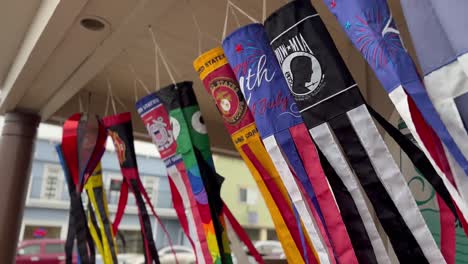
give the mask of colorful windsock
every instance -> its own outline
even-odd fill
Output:
[[[464,172],[468,174],[468,160],[441,119],[417,73],[416,69],[400,38],[400,34],[394,22],[393,17],[385,0],[354,0],[350,1],[324,0],[330,11],[337,17],[338,21],[344,28],[353,44],[358,48],[374,71],[393,102],[404,119],[415,111],[408,111],[408,95],[417,107],[424,119],[434,130],[452,156],[455,161],[459,164]],[[404,121],[408,124],[412,120]],[[418,133],[426,133],[425,130]]]
[[[261,141],[256,128],[253,117],[241,92],[235,76],[227,61],[222,48],[218,47],[203,54],[194,61],[194,68],[198,73],[208,93],[212,96],[223,119],[225,126],[232,138],[234,144],[253,176],[266,203],[272,217],[277,233],[289,262],[304,263],[300,249],[302,246],[299,234],[299,227],[296,221],[287,192],[278,174]]]
[[[344,102],[335,106],[334,110],[320,108],[320,112],[314,112],[310,111],[314,106],[321,107],[321,103],[332,99],[343,87],[353,89],[352,93],[344,91],[343,98],[349,98],[349,106],[363,104],[360,96],[334,46],[333,42],[320,18],[308,1],[293,1],[274,12],[265,22],[265,27],[273,48],[289,87],[308,129],[312,128],[323,120],[328,114],[331,119],[345,110]],[[389,263],[389,258],[366,203],[355,178],[341,173],[337,174],[325,163],[324,168],[338,204],[358,259],[360,263]],[[301,140],[308,140],[309,134],[307,129],[302,128],[296,132],[299,139],[295,141],[296,147],[301,150]],[[357,95],[357,104],[353,104],[353,98],[349,95]],[[311,155],[303,151],[304,158]],[[342,74],[340,70],[344,68],[346,74]],[[337,169],[338,173],[344,171]]]
[[[179,220],[184,231],[191,243],[197,258],[197,263],[213,263],[205,233],[203,228],[203,224],[189,180],[185,166],[181,155],[176,153],[177,145],[170,122],[169,114],[162,104],[159,98],[154,94],[149,94],[139,100],[136,104],[137,110],[154,143],[157,147],[161,157],[165,162],[168,174],[173,204]]]
[[[90,230],[88,227],[81,197],[81,192],[98,165],[105,150],[105,144],[107,135],[104,127],[97,117],[91,117],[86,114],[82,114],[78,113],[73,115],[64,123],[63,128],[62,144],[56,147],[60,161],[64,170],[70,197],[70,208],[69,225],[67,237],[65,244],[66,263],[72,263],[73,250],[75,237],[76,238],[79,258],[84,263],[94,263],[95,259],[95,255],[93,239]],[[104,206],[104,202],[100,204]]]
[[[356,188],[350,180],[355,177],[348,165],[353,169],[360,183],[370,200],[382,225],[389,236],[400,261],[418,260],[422,262],[433,261],[444,261],[419,211],[411,193],[405,181],[376,128],[356,85],[334,45],[332,40],[318,15],[309,2],[299,0],[291,3],[279,11],[276,17],[266,22],[272,24],[268,27],[273,46],[296,102],[311,134],[322,152],[349,190]],[[370,260],[388,263],[389,259],[380,240],[376,240],[375,226],[373,232],[368,233],[369,238],[373,236],[375,254]],[[355,203],[363,205],[362,211],[366,210],[361,197],[354,195]],[[360,262],[369,262],[367,253],[362,252]],[[451,203],[450,197],[444,187],[447,202]],[[288,51],[287,47],[292,43],[299,43]],[[298,62],[308,67],[297,67]],[[406,240],[406,245],[401,244],[401,240]],[[295,14],[295,18],[289,14]]]
[[[293,132],[305,126],[290,92],[283,74],[262,26],[258,24],[252,24],[239,29],[226,38],[222,43],[227,57],[236,75],[245,98],[254,116],[257,127],[267,150],[275,165],[301,218],[318,255],[319,261],[323,263],[334,263],[336,254],[338,261],[344,261],[348,263],[358,263],[345,226],[327,183],[318,158],[313,158],[304,162],[300,155],[301,150],[295,147]],[[301,148],[315,149],[314,145],[310,138],[302,143]],[[329,254],[328,246],[326,240],[329,233],[334,254]],[[322,223],[326,228],[328,233],[320,232]],[[317,202],[313,203],[315,194],[321,194],[316,196]],[[310,156],[314,157],[313,151]],[[320,217],[321,212],[324,217]]]
[[[181,155],[186,166],[189,179],[197,204],[204,227],[209,249],[214,263],[232,263],[230,255],[224,253],[223,233],[225,237],[224,242],[228,239],[225,232],[224,219],[219,214],[222,210],[222,203],[219,204],[220,187],[223,179],[218,177],[210,178],[206,183],[204,177],[208,174],[202,174],[207,170],[201,151],[193,147],[190,131],[191,127],[196,127],[199,131],[206,132],[206,128],[201,127],[201,120],[195,116],[195,119],[186,120],[180,102],[178,89],[187,89],[186,85],[191,88],[192,82],[183,82],[160,89],[157,93],[165,106],[169,110],[174,136],[177,142],[177,153]],[[207,187],[213,188],[209,192]],[[204,166],[204,172],[200,166]]]
[[[108,264],[117,263],[117,246],[114,234],[113,235],[112,224],[109,217],[108,204],[106,198],[106,192],[103,184],[101,164],[99,162],[94,171],[85,184],[84,189],[86,191],[88,198],[88,225],[95,245],[102,257],[103,263]]]
[[[459,145],[457,145],[430,99],[403,44],[386,1],[382,0],[353,0],[349,1],[323,0],[330,11],[335,15],[354,45],[363,55],[388,93],[397,110],[421,148],[427,156],[450,193],[459,212],[460,218],[467,219],[467,212],[465,203],[454,186],[450,181],[460,173],[468,171],[468,163]]]
[[[144,248],[144,254],[146,263],[160,263],[157,249],[154,240],[152,232],[151,223],[146,207],[148,205],[164,231],[171,247],[172,243],[167,231],[155,211],[151,201],[143,185],[139,176],[135,151],[134,146],[133,130],[131,120],[131,114],[128,112],[119,114],[111,116],[104,117],[103,121],[114,144],[124,180],[121,186],[119,202],[113,226],[114,234],[117,232],[119,225],[124,213],[128,197],[129,190],[134,194],[139,217]],[[175,258],[177,257],[173,249],[172,250]]]

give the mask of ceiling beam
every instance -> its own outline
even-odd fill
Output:
[[[172,1],[168,0],[159,1],[149,0],[140,0],[135,7],[130,13],[120,27],[114,29],[110,35],[80,66],[63,84],[61,87],[45,105],[41,109],[40,114],[43,120],[47,120],[49,118],[86,85],[95,75],[103,70],[109,62],[121,53],[137,39],[142,34],[147,34],[147,26],[153,22],[159,16],[165,14],[171,5]]]
[[[2,87],[2,95],[0,99],[0,113],[4,113],[15,109],[24,95],[32,84],[51,55],[62,40],[64,36],[77,17],[88,0],[58,1],[50,0],[48,1],[42,1],[37,13],[27,33],[5,80]]]

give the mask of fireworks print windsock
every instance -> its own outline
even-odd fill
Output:
[[[164,231],[172,248],[172,243],[167,231],[160,220],[155,211],[151,201],[144,188],[139,176],[134,146],[133,132],[130,112],[104,117],[103,121],[114,144],[124,180],[121,186],[120,196],[117,210],[113,226],[114,234],[116,233],[126,207],[129,190],[134,194],[138,212],[144,248],[144,252],[146,263],[160,263],[157,249],[154,241],[150,219],[146,207],[148,205]]]
[[[397,110],[421,148],[427,156],[449,191],[460,213],[466,219],[466,207],[458,192],[451,182],[455,174],[467,172],[466,159],[443,123],[431,102],[427,93],[418,76],[414,66],[402,43],[388,6],[384,0],[371,1],[365,0],[340,1],[334,0],[324,0],[331,12],[335,15],[354,45],[359,49],[376,74],[383,86],[389,94]],[[448,164],[452,163],[452,169]],[[447,149],[447,156],[444,154]],[[459,164],[454,166],[454,162]]]
[[[202,170],[198,162],[204,161],[200,150],[195,149],[190,135],[189,122],[196,122],[190,125],[190,127],[196,127],[202,132],[200,119],[196,117],[192,120],[186,120],[182,110],[178,90],[188,88],[185,86],[192,86],[192,82],[182,82],[175,85],[171,85],[158,91],[157,94],[165,106],[169,111],[173,132],[177,142],[177,153],[181,155],[185,164],[191,188],[197,202],[197,206],[202,220],[209,249],[214,263],[231,263],[232,261],[228,254],[224,254],[223,237],[223,233],[227,238],[223,225],[224,220],[218,214],[222,209],[222,202],[220,205],[217,197],[220,193],[220,187],[223,180],[218,177],[212,178],[209,183],[213,190],[208,195],[207,186],[204,180],[205,174],[202,175]]]
[[[340,198],[341,194],[336,195],[340,208],[344,209],[354,200],[353,206],[361,215],[363,221],[352,222],[353,218],[348,218],[350,234],[356,241],[360,235],[367,240],[367,246],[358,240],[354,244],[361,262],[370,263],[390,263],[389,258],[377,233],[362,195],[357,187],[361,185],[369,198],[383,227],[389,236],[396,253],[401,262],[416,260],[420,263],[442,263],[443,259],[430,233],[406,183],[374,124],[360,93],[338,52],[322,21],[308,1],[294,1],[282,9],[266,23],[270,34],[271,42],[288,82],[289,87],[311,134],[326,159],[324,166],[332,186],[346,185],[346,189],[342,193],[348,193],[353,198],[349,202]],[[448,192],[445,192],[447,201],[451,202]],[[298,62],[307,67],[297,67]],[[344,210],[345,219],[349,211]],[[369,252],[372,247],[375,253]],[[356,176],[360,183],[354,180]]]
[[[468,157],[468,136],[467,132],[468,122],[468,57],[466,53],[468,46],[468,39],[465,34],[468,23],[465,12],[468,5],[466,1],[418,1],[401,1],[406,20],[424,76],[424,83],[427,91],[436,109],[451,135],[465,156]],[[447,155],[452,169],[454,181],[466,203],[468,201],[468,178],[459,165],[451,156]]]
[[[165,162],[168,173],[173,204],[180,222],[183,229],[190,241],[197,257],[197,263],[213,263],[208,246],[205,233],[203,229],[203,224],[190,184],[186,169],[180,154],[176,154],[177,145],[170,122],[170,117],[160,100],[155,94],[150,94],[140,99],[136,104],[137,110],[154,143],[157,147],[161,157]]]
[[[312,159],[303,163],[304,157],[300,156],[301,150],[295,147],[293,132],[304,125],[285,80],[262,25],[256,24],[251,24],[234,32],[223,41],[223,46],[227,57],[239,82],[241,89],[253,114],[258,129],[266,148],[272,159],[304,224],[308,235],[311,239],[321,263],[335,262],[335,254],[339,262],[358,263],[345,227],[323,173],[317,173],[315,169],[322,169],[318,159]],[[310,137],[308,141],[302,142],[301,148],[307,148],[314,147]],[[334,253],[329,254],[329,247],[325,241],[329,233]],[[321,232],[322,220],[328,232]],[[325,205],[328,210],[319,210]],[[325,220],[319,216],[323,213]]]
[[[253,176],[266,203],[272,217],[279,239],[282,244],[286,256],[289,262],[304,263],[299,249],[302,245],[300,239],[298,226],[286,191],[277,172],[262,143],[257,131],[252,114],[250,112],[241,92],[235,76],[227,61],[222,48],[218,47],[203,54],[194,61],[194,68],[198,73],[208,93],[212,96],[223,119],[225,126],[230,134],[235,145]]]
[[[336,17],[345,30],[353,44],[358,48],[374,71],[393,102],[402,116],[401,111],[407,111],[401,107],[407,104],[405,97],[409,95],[426,121],[434,130],[454,159],[461,167],[464,172],[468,174],[468,160],[441,119],[430,99],[420,79],[413,63],[402,42],[391,13],[385,0],[354,0],[350,1],[324,0],[330,10]]]

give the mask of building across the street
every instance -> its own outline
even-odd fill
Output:
[[[69,207],[69,196],[62,169],[54,146],[59,143],[61,138],[61,129],[55,126],[41,125],[35,149],[25,207],[19,240],[35,239],[39,237],[48,238],[65,239],[67,234]],[[218,171],[226,178],[222,191],[222,195],[235,216],[248,233],[252,240],[276,239],[276,234],[266,206],[249,171],[240,159],[217,155],[214,158]],[[162,221],[176,245],[190,245],[181,228],[171,201],[170,191],[164,163],[158,156],[155,148],[151,143],[136,142],[137,160],[141,179]],[[103,179],[112,220],[116,211],[122,178],[113,146],[108,141],[107,150],[102,159]],[[120,226],[121,235],[118,239],[118,245],[122,246],[122,235],[125,241],[125,248],[120,248],[120,252],[125,253],[142,252],[142,244],[136,204],[132,195],[129,196],[126,212]],[[164,233],[153,216],[152,219],[153,232],[158,249],[169,244]],[[86,194],[82,198],[86,203]]]

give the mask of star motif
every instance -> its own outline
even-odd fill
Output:
[[[237,44],[235,48],[236,52],[240,52],[244,49],[243,48],[241,44],[238,44],[238,46]]]
[[[351,26],[351,24],[348,20],[345,24],[345,29],[349,29]]]
[[[336,1],[334,0],[332,0],[331,5],[332,8],[335,8],[336,6]]]

